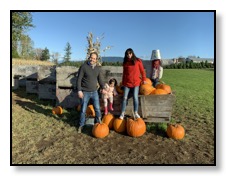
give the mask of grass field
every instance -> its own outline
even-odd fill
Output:
[[[214,129],[215,125],[214,112],[214,69],[203,70],[165,69],[162,80],[166,83],[170,85],[176,96],[176,101],[173,108],[172,118],[172,122],[181,124],[185,127],[186,135],[182,141],[175,141],[161,134],[157,131],[147,130],[146,134],[138,139],[132,139],[125,135],[120,135],[113,131],[104,140],[99,140],[91,136],[90,129],[87,129],[86,133],[81,135],[77,134],[77,124],[79,116],[77,110],[65,110],[61,116],[53,115],[51,111],[55,102],[38,100],[37,95],[27,95],[24,89],[16,90],[12,92],[12,164],[95,164],[107,164],[111,163],[121,164],[125,163],[140,164],[213,164],[215,160],[214,149],[215,145],[214,140],[215,133]],[[126,148],[126,141],[129,140],[128,152],[125,148],[125,159],[123,154],[118,156],[116,143],[118,142]],[[102,149],[97,156],[95,149],[92,154],[92,148],[97,145],[111,147],[111,153]],[[144,152],[136,155],[137,159],[134,161],[134,156],[127,153],[131,153],[131,145],[139,150],[139,146]],[[152,154],[150,150],[144,150],[145,146],[148,148],[153,147],[153,153],[155,152],[155,148],[162,151],[158,157],[147,157]],[[121,137],[125,143],[117,141]],[[140,143],[147,140],[152,142],[144,142],[140,147]],[[107,155],[107,159],[102,157]],[[86,151],[87,156],[83,155]]]

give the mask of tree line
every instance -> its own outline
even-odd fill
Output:
[[[12,25],[12,35],[11,33],[12,39],[12,48],[11,52],[12,58],[30,59],[37,60],[45,61],[50,60],[53,62],[57,64],[59,60],[60,56],[61,57],[59,52],[54,52],[50,53],[48,48],[46,46],[44,49],[40,48],[34,48],[34,43],[30,37],[27,33],[28,30],[35,27],[32,22],[33,22],[32,13],[30,12],[13,12],[11,13]],[[66,45],[65,50],[65,54],[63,58],[64,62],[68,62],[70,61],[72,52],[71,51],[71,46],[69,42],[67,42]]]
[[[164,69],[195,69],[210,68],[214,68],[214,64],[210,63],[208,63],[207,59],[204,63],[204,61],[202,61],[198,63],[191,61],[184,62],[172,64],[163,66]]]

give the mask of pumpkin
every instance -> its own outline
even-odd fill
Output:
[[[125,132],[126,130],[126,120],[124,119],[115,118],[114,122],[113,123],[113,127],[116,132],[121,133]]]
[[[142,95],[149,95],[154,89],[155,91],[155,88],[149,84],[142,84],[139,88],[139,93]]]
[[[175,139],[183,139],[185,135],[185,131],[183,127],[184,126],[182,126],[178,124],[172,125],[173,124],[168,124],[167,129],[167,133],[168,137]]]
[[[120,82],[120,84],[116,86],[116,90],[119,94],[123,94],[124,91],[122,89],[122,82]]]
[[[95,111],[93,105],[88,105],[86,112],[86,115],[89,116],[95,117]]]
[[[114,115],[109,113],[106,115],[105,114],[102,120],[102,122],[108,125],[109,129],[113,129],[113,123],[115,119]]]
[[[55,114],[62,114],[63,112],[63,110],[61,106],[56,106],[58,107],[54,107],[52,110],[52,113]]]
[[[156,95],[163,94],[168,94],[165,90],[161,89],[156,89],[152,91],[151,94],[158,94]]]
[[[92,129],[92,133],[94,137],[98,138],[102,138],[106,137],[109,133],[109,127],[104,123],[98,123],[94,124],[94,125]]]
[[[143,135],[146,131],[146,125],[142,118],[132,119],[133,118],[128,118],[127,121],[127,132],[129,136],[135,137],[139,137]]]
[[[147,82],[145,83],[152,86],[153,83],[152,83],[151,79],[146,77],[145,81]],[[141,86],[143,84],[141,80]]]
[[[95,111],[93,105],[89,105],[87,106],[86,115],[88,116],[95,117]],[[77,111],[81,111],[81,105],[80,103],[77,107]]]
[[[162,89],[165,90],[169,95],[172,91],[171,90],[171,87],[169,85],[165,84],[157,84],[156,88],[158,89]]]
[[[77,110],[78,112],[81,111],[81,105],[80,103],[77,107]]]

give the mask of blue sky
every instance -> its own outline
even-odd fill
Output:
[[[103,34],[104,38],[102,40],[102,50],[107,46],[111,46],[113,47],[100,55],[105,56],[119,56],[123,57],[124,53],[127,48],[132,48],[137,56],[143,59],[150,59],[152,51],[153,49],[160,49],[162,59],[169,59],[181,56],[188,57],[186,56],[193,55],[205,58],[214,58],[214,12],[150,12],[140,11],[138,12],[36,12],[32,13],[33,19],[33,23],[36,27],[29,30],[28,33],[34,43],[34,48],[49,48],[50,54],[53,52],[59,52],[62,58],[64,56],[65,52],[66,43],[69,42],[72,48],[72,60],[84,60],[86,56],[86,47],[88,46],[87,37],[89,32],[93,32],[94,38],[99,37]]]

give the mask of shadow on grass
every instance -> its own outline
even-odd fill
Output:
[[[55,107],[56,103],[55,100],[41,100],[39,99],[37,94],[30,94],[26,93],[26,88],[19,88],[21,89],[11,91],[18,97],[13,98],[12,96],[12,105],[15,104],[19,105],[20,106],[27,111],[33,113],[39,113],[44,115],[69,124],[70,126],[74,126],[77,127],[78,125],[79,118],[79,114],[76,110],[70,109],[65,109],[63,110],[63,114],[59,115],[52,114],[52,108]],[[46,109],[45,107],[46,105]]]

